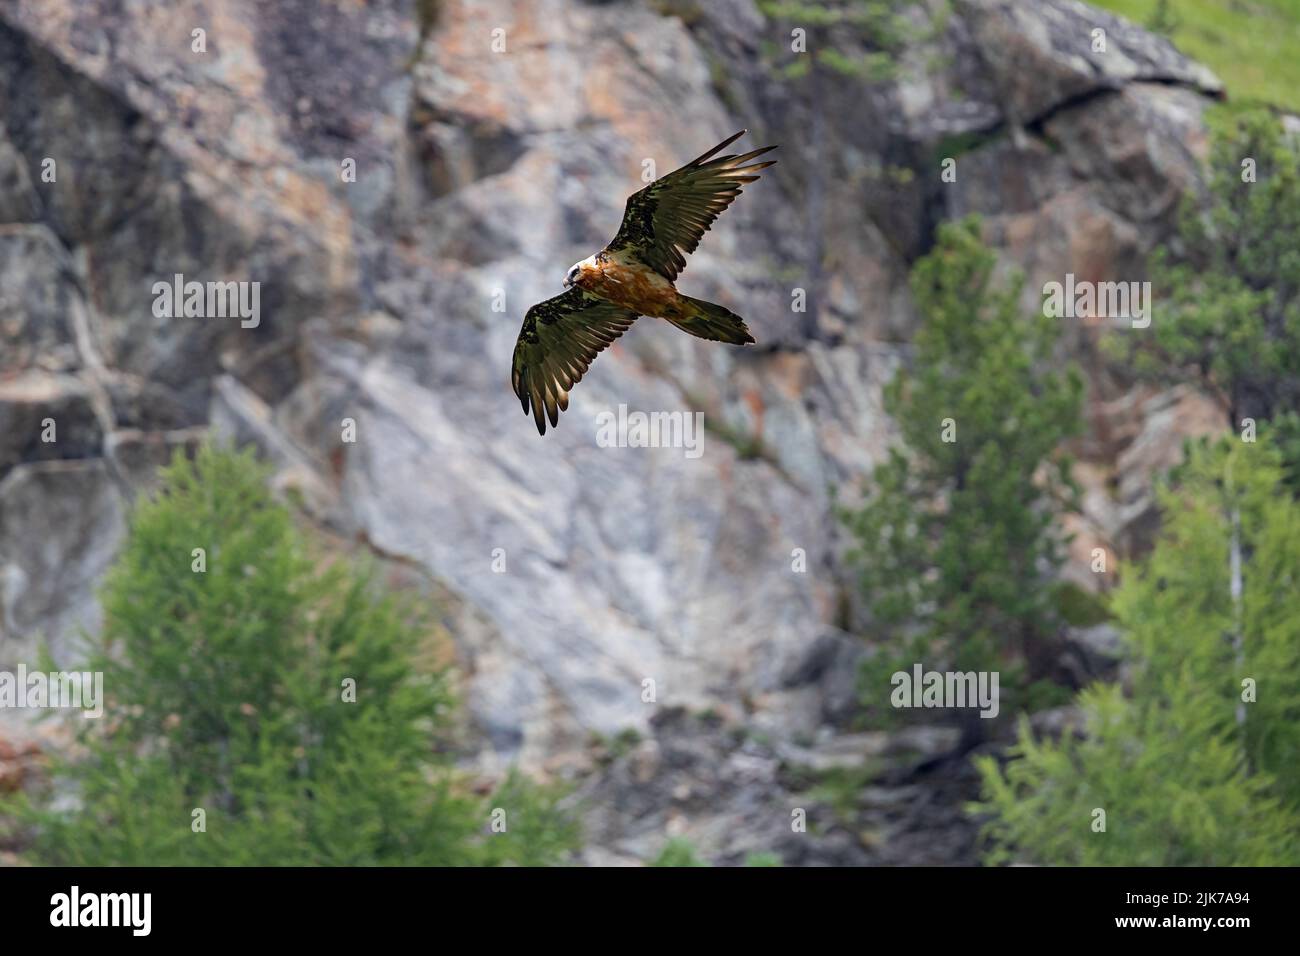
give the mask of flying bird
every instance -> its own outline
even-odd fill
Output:
[[[531,410],[540,434],[545,434],[547,418],[556,427],[560,411],[568,409],[569,391],[581,379],[596,356],[643,315],[663,318],[685,332],[706,339],[741,345],[755,342],[742,318],[720,305],[680,294],[673,284],[686,264],[685,255],[695,251],[704,233],[741,191],[742,185],[758,180],[758,171],[773,165],[775,161],[751,162],[776,147],[772,145],[739,155],[714,156],[745,133],[743,129],[685,165],[629,196],[621,225],[614,239],[601,251],[571,266],[563,281],[566,292],[532,306],[526,313],[513,355],[512,385],[526,415]]]

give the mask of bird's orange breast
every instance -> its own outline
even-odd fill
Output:
[[[584,266],[576,283],[591,292],[642,315],[661,316],[673,308],[677,299],[677,293],[671,282],[649,267],[636,263],[627,263],[611,258],[591,266]]]

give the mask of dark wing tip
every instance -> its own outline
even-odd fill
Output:
[[[532,413],[540,435],[544,435],[546,431],[546,419],[542,404],[535,395],[532,401]]]
[[[701,164],[735,141],[746,133],[747,129],[742,129],[699,156],[686,165],[689,167]]]
[[[745,153],[741,155],[726,158],[725,167],[733,170],[741,168],[755,168],[744,165],[770,152],[778,147],[768,146]],[[769,165],[777,160],[767,160],[764,165]],[[761,168],[760,164],[755,164],[756,168]],[[715,162],[722,162],[721,159]]]

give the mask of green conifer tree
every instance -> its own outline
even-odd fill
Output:
[[[1058,323],[1041,312],[1028,313],[1019,303],[1021,283],[994,280],[995,254],[981,242],[977,220],[941,226],[935,248],[914,266],[911,285],[922,318],[909,367],[886,388],[885,406],[901,433],[902,442],[874,472],[863,508],[844,513],[856,545],[848,557],[859,568],[862,592],[887,649],[866,672],[864,700],[877,705],[889,696],[888,672],[921,661],[929,667],[1003,671],[1002,688],[1009,688],[1043,639],[1054,637],[1058,622],[1049,578],[1062,560],[1057,518],[1076,494],[1060,444],[1080,430],[1081,379],[1073,368],[1063,369],[1053,356]]]
[[[452,700],[442,673],[417,664],[428,629],[426,612],[380,587],[370,574],[342,560],[318,568],[289,512],[270,497],[262,469],[250,457],[204,446],[192,462],[179,455],[164,472],[161,493],[136,507],[125,548],[109,574],[103,591],[104,625],[88,670],[103,672],[107,708],[102,720],[79,720],[80,746],[51,765],[51,793],[22,797],[8,807],[13,824],[27,836],[35,862],[65,865],[443,865],[560,862],[576,844],[574,825],[557,809],[554,796],[514,776],[486,801],[469,795],[435,751],[445,745]],[[492,810],[504,809],[505,828],[492,829]]]
[[[1300,412],[1300,380],[1295,371],[1300,349],[1300,155],[1284,136],[1280,123],[1269,113],[1251,112],[1238,116],[1215,136],[1206,197],[1189,196],[1182,209],[1178,241],[1155,256],[1152,271],[1153,316],[1149,332],[1127,331],[1116,347],[1128,345],[1139,373],[1170,383],[1192,378],[1221,397],[1230,428],[1240,430],[1244,419],[1270,420],[1284,412]]]
[[[1079,696],[1086,719],[1086,736],[1037,741],[1024,721],[1010,762],[1003,768],[990,756],[979,760],[984,800],[973,809],[992,815],[986,827],[990,863],[1022,860],[1061,865],[1300,865],[1300,531],[1300,505],[1284,491],[1281,458],[1268,444],[1226,440],[1213,447],[1202,443],[1178,475],[1178,483],[1160,491],[1166,527],[1153,553],[1138,572],[1126,576],[1112,601],[1132,664],[1128,696],[1118,685],[1097,685]]]

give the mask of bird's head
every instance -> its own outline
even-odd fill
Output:
[[[576,263],[569,268],[563,281],[563,285],[566,289],[580,284],[579,280],[587,269],[594,268],[595,264],[594,257],[590,257]]]

